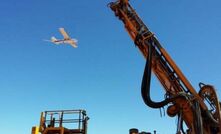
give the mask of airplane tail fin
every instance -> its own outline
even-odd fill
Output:
[[[57,40],[53,35],[51,38],[51,42],[53,42],[57,41]]]

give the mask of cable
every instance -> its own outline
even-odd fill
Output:
[[[148,106],[152,108],[160,108],[175,100],[177,98],[182,96],[178,96],[171,98],[167,98],[164,100],[160,102],[155,102],[151,100],[150,94],[150,90],[151,74],[152,58],[152,53],[154,48],[153,47],[153,43],[154,43],[150,38],[149,42],[150,41],[150,45],[148,47],[148,56],[147,58],[145,67],[143,76],[141,88],[141,92],[144,103]],[[149,43],[145,43],[148,44],[149,44]]]

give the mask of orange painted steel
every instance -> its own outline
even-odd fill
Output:
[[[202,112],[206,113],[205,118],[209,118],[208,115],[211,115],[211,113],[208,114],[208,107],[205,103],[203,98],[199,95],[190,83],[176,64],[167,52],[161,45],[154,34],[150,31],[140,18],[127,0],[119,0],[111,3],[109,5],[112,10],[115,14],[123,23],[126,30],[134,42],[141,52],[144,58],[148,58],[149,49],[150,45],[153,48],[151,64],[151,69],[158,79],[165,90],[167,97],[172,98],[176,96],[184,93],[186,96],[190,96],[190,98],[177,97],[173,102],[171,102],[174,107],[169,107],[171,108],[167,110],[172,114],[177,114],[176,112],[182,110],[182,118],[185,122],[188,128],[189,128],[193,131],[194,127],[194,123],[196,119],[195,109],[193,109],[193,102],[199,103],[199,108]],[[219,113],[220,107],[216,103],[216,113]],[[220,125],[220,114],[216,118]],[[211,133],[203,128],[205,130],[204,133]],[[217,129],[221,127],[213,127]],[[218,98],[215,99],[218,100]],[[204,117],[203,120],[204,122]],[[205,122],[204,125],[205,127]]]

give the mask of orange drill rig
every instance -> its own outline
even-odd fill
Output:
[[[142,83],[141,90],[143,100],[148,107],[155,108],[159,108],[163,107],[167,105],[167,114],[172,117],[178,116],[177,133],[198,134],[217,134],[221,133],[220,110],[220,104],[215,90],[213,86],[200,83],[200,91],[197,93],[196,91],[178,67],[172,59],[167,52],[161,45],[154,34],[152,33],[137,14],[128,1],[129,0],[119,0],[109,4],[110,7],[115,14],[123,23],[126,29],[130,36],[145,58],[146,62]],[[153,101],[150,96],[150,90],[151,72],[153,72],[161,83],[165,90],[165,99],[159,102]],[[184,131],[183,122],[186,124],[187,128]]]

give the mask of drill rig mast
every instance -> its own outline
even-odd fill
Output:
[[[154,34],[150,31],[140,18],[127,0],[119,0],[109,4],[110,7],[115,14],[123,23],[125,27],[130,36],[145,58],[146,60],[146,64],[144,73],[142,83],[141,89],[142,97],[146,105],[152,108],[160,108],[168,105],[167,114],[172,117],[178,116],[177,133],[200,134],[216,134],[221,133],[220,106],[216,92],[213,86],[200,83],[200,90],[198,94],[196,91],[178,67],[172,59],[167,52],[161,45]],[[150,96],[150,88],[151,72],[153,72],[161,83],[165,90],[165,100],[158,102],[153,101]],[[188,130],[184,130],[183,125],[184,121],[186,125]]]

